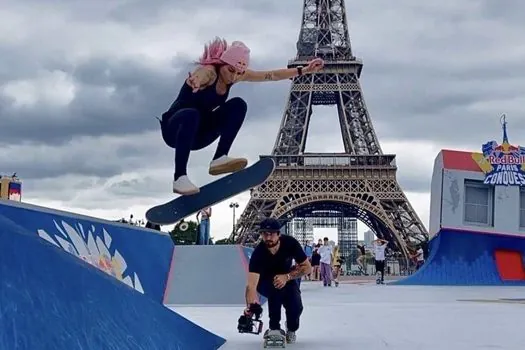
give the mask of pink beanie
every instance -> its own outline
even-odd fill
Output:
[[[217,38],[209,44],[205,46],[204,52],[198,62],[203,65],[210,64],[216,64],[225,63],[234,67],[239,71],[243,71],[248,67],[250,59],[250,49],[243,43],[239,41],[234,41],[229,47],[225,39]]]
[[[245,71],[249,65],[250,55],[250,51],[248,47],[243,43],[239,41],[234,41],[231,45],[221,56],[221,60],[226,63],[230,65],[235,67],[239,71]]]

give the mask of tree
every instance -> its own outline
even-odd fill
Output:
[[[174,226],[173,230],[169,232],[171,238],[176,245],[193,245],[197,244],[199,227],[198,223],[195,221],[186,221],[183,219],[178,223]],[[214,244],[213,237],[210,237],[208,244],[212,245]],[[187,226],[185,230],[181,230],[181,226],[184,222]]]
[[[197,240],[198,228],[198,223],[195,221],[187,221],[181,220],[169,233],[173,241],[177,245],[191,245],[195,244]],[[181,228],[182,223],[187,223],[187,229],[183,231]]]

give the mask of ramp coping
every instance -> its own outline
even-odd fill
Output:
[[[104,219],[98,218],[91,216],[80,214],[75,213],[57,209],[49,208],[25,202],[18,202],[10,200],[0,199],[0,205],[2,205],[40,212],[60,216],[68,217],[68,218],[84,220],[96,223],[108,225],[112,225],[125,228],[129,228],[131,226],[135,229],[145,231],[149,233],[158,235],[169,236],[169,233],[163,231],[159,231],[139,226],[134,226],[129,224],[123,223],[116,221],[112,221],[108,219]]]

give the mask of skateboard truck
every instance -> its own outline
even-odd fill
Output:
[[[241,333],[260,334],[262,331],[263,323],[260,319],[262,313],[262,309],[261,305],[257,304],[250,304],[249,308],[239,317],[237,330]]]

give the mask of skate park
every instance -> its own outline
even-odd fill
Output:
[[[154,230],[83,216],[3,199],[0,203],[0,235],[2,283],[2,327],[1,348],[35,348],[72,349],[78,343],[78,348],[159,349],[261,349],[261,337],[249,334],[239,334],[236,329],[238,318],[243,309],[245,277],[251,249],[240,245],[174,246],[168,235]],[[494,346],[494,327],[501,331],[498,341],[500,348],[516,349],[520,341],[513,330],[521,317],[525,282],[522,255],[524,239],[509,233],[516,224],[508,221],[506,216],[497,217],[513,199],[513,194],[495,202],[495,229],[482,231],[459,225],[453,208],[461,208],[464,194],[454,195],[455,183],[484,177],[468,152],[442,150],[436,158],[432,184],[432,211],[430,227],[435,228],[429,256],[424,266],[412,275],[378,286],[372,281],[357,283],[342,282],[339,287],[327,289],[314,282],[301,282],[305,310],[298,343],[289,346],[304,349],[340,349],[347,346],[370,346],[379,349],[441,348],[445,346],[455,349]],[[444,339],[438,333],[447,331],[452,323],[463,330]],[[388,322],[390,316],[411,323],[410,329]],[[219,260],[222,265],[211,274],[208,266]],[[371,324],[382,328],[381,335],[369,331]],[[432,319],[425,322],[417,322],[421,313]],[[384,315],[383,322],[373,317],[378,311]],[[323,339],[322,334],[335,332],[331,339]],[[495,191],[520,189],[495,187]],[[266,304],[262,298],[264,323]],[[498,227],[498,219],[507,226]],[[332,322],[319,322],[328,317]]]
[[[117,129],[127,130],[134,140],[98,139],[92,144],[72,132],[60,140],[80,139],[62,159],[53,155],[55,148],[33,149],[41,134],[53,134],[59,107],[38,110],[39,120],[47,121],[32,130],[29,117],[23,129],[23,142],[32,141],[32,149],[11,148],[9,134],[18,130],[0,122],[0,171],[27,173],[31,162],[39,165],[38,174],[29,179],[27,188],[0,175],[0,350],[263,349],[262,334],[238,333],[238,321],[245,307],[245,283],[253,247],[258,238],[256,217],[274,216],[288,223],[283,234],[293,233],[303,244],[311,227],[306,222],[337,227],[338,243],[351,269],[356,266],[357,229],[350,226],[359,219],[377,236],[390,240],[392,271],[377,285],[372,265],[370,276],[343,275],[338,286],[324,287],[320,281],[300,281],[304,310],[296,343],[285,346],[292,349],[364,349],[419,350],[522,349],[524,337],[520,333],[525,305],[525,150],[519,145],[521,109],[503,99],[490,108],[489,101],[472,99],[472,105],[460,106],[453,104],[493,83],[490,78],[475,79],[475,88],[462,85],[459,81],[449,91],[462,90],[443,115],[423,114],[421,105],[411,109],[392,96],[405,89],[409,99],[422,104],[447,104],[434,78],[458,76],[466,81],[468,70],[488,70],[498,61],[511,72],[510,58],[519,54],[500,48],[494,52],[511,52],[504,57],[491,58],[485,66],[476,66],[471,58],[459,69],[443,58],[450,54],[437,49],[431,53],[444,61],[432,66],[428,54],[405,59],[387,45],[378,51],[369,48],[387,36],[390,44],[406,41],[413,28],[405,32],[386,21],[390,15],[411,23],[414,18],[401,16],[393,10],[402,4],[383,9],[379,24],[387,29],[382,32],[349,33],[347,19],[358,18],[356,28],[370,28],[363,5],[346,0],[298,1],[283,21],[302,20],[297,42],[272,43],[268,39],[261,41],[283,65],[279,51],[292,47],[288,70],[306,66],[313,56],[325,59],[325,69],[320,74],[298,76],[285,82],[285,89],[267,88],[280,94],[258,95],[249,101],[251,123],[241,130],[235,151],[248,151],[251,164],[261,153],[270,154],[278,167],[264,185],[242,193],[244,210],[238,222],[233,208],[233,230],[226,229],[220,236],[229,237],[228,244],[177,245],[163,226],[161,231],[111,220],[112,207],[137,205],[154,197],[156,205],[171,195],[172,149],[161,151],[158,130],[146,130],[156,135],[157,144],[132,127],[151,114],[155,106],[137,107],[145,102],[163,103],[173,95],[173,77],[157,67],[153,74],[141,81],[142,75],[149,71],[126,60],[126,40],[120,40],[110,29],[97,33],[96,45],[107,37],[114,41],[103,48],[117,47],[122,61],[106,63],[101,74],[93,63],[79,68],[52,56],[55,70],[75,69],[75,80],[88,79],[88,105],[74,105],[66,111],[77,118],[87,134],[101,128],[112,134],[109,120],[125,115]],[[146,48],[139,60],[153,66],[158,58],[164,66],[177,66],[180,62],[172,58],[174,35],[178,46],[184,18],[170,21],[169,39],[133,36],[131,52]],[[326,144],[337,136],[341,141],[339,151],[305,151],[307,135],[327,132],[310,117],[320,111],[313,107],[335,105],[337,130],[324,139]],[[432,76],[417,84],[414,79],[401,84],[388,73],[407,60],[426,63],[416,73],[424,77],[423,69]],[[369,116],[360,81],[364,62],[355,55],[349,39],[364,47],[367,75],[383,81],[381,84],[366,83],[372,112]],[[279,37],[287,31],[269,21],[274,17],[257,8],[253,26],[264,28],[264,35]],[[46,205],[27,199],[38,187],[29,182],[49,184],[49,177],[60,183],[46,194],[57,200]],[[414,152],[421,145],[411,139],[425,139],[425,129],[435,129],[449,146]],[[422,206],[405,186],[409,172],[419,175],[429,197]],[[57,209],[69,195],[86,207],[100,205],[102,216]],[[151,11],[111,11],[122,24],[139,12],[144,29],[151,13],[157,10],[152,2]],[[428,256],[417,271],[409,253],[428,241]],[[21,109],[38,99],[26,91],[25,80],[0,93],[25,93]],[[60,174],[62,162],[85,180],[68,189],[67,176]],[[456,20],[479,10],[450,9],[446,3],[439,11],[433,6],[424,10],[440,14],[451,10]],[[103,174],[115,172],[115,182],[97,189],[100,183],[93,174],[101,166]],[[434,28],[417,36],[428,36],[417,48],[440,44],[441,38],[433,40]],[[47,88],[47,95],[63,104],[59,82]],[[164,152],[160,171],[144,144],[153,144],[154,154]],[[470,121],[472,129],[460,130],[475,141],[454,139],[455,131]],[[407,162],[400,162],[401,153],[416,159],[410,171],[399,171]],[[195,9],[195,17],[183,11],[183,17],[209,22],[202,8]],[[116,98],[119,106],[103,106],[102,90]],[[89,122],[82,121],[83,108],[99,107]],[[258,296],[263,308],[262,321],[268,327],[268,304],[264,297]],[[239,12],[228,13],[228,22],[235,23],[247,4],[237,4]],[[412,134],[387,123],[420,125]],[[207,164],[192,163],[190,173],[208,172]],[[402,141],[399,152],[392,152],[392,134]],[[103,159],[117,153],[119,162],[104,166]],[[471,42],[479,39],[485,47],[498,40],[482,40],[470,32]],[[509,143],[505,118],[498,115],[509,109]],[[250,144],[264,143],[264,150],[251,152]],[[67,120],[66,130],[73,130],[77,119]],[[423,90],[432,98],[425,100],[414,90]],[[95,16],[85,8],[70,12]],[[127,83],[126,93],[119,95],[118,85]],[[235,91],[242,96],[250,94],[250,87]],[[0,119],[13,121],[5,108]],[[318,212],[339,212],[335,219]],[[94,200],[77,192],[92,191]],[[177,48],[177,59],[189,53]],[[7,159],[25,159],[23,162],[7,163]],[[473,125],[487,123],[482,132]],[[74,21],[66,21],[73,35]],[[4,146],[11,153],[1,159]],[[129,159],[136,158],[148,172]],[[56,41],[66,49],[68,40]],[[279,113],[266,105],[279,105]],[[90,48],[81,47],[82,58]],[[132,179],[121,176],[134,171]],[[474,59],[478,64],[486,53]]]

